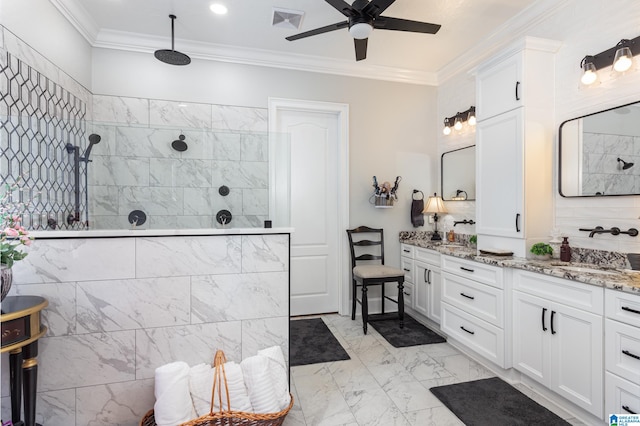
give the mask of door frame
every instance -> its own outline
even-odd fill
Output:
[[[337,193],[338,201],[337,258],[341,260],[340,264],[342,281],[338,290],[339,315],[345,315],[349,312],[350,270],[350,256],[346,245],[345,232],[349,225],[349,104],[268,97],[269,160],[269,216],[276,226],[290,226],[290,170],[276,167],[277,159],[281,160],[290,153],[288,149],[283,149],[282,143],[270,143],[279,140],[283,140],[283,136],[278,127],[278,115],[284,111],[298,111],[336,114],[338,122],[338,189]]]

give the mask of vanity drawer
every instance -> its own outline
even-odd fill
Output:
[[[640,413],[640,386],[632,383],[606,371],[605,376],[605,413],[629,414],[636,413]]]
[[[592,313],[602,315],[604,294],[602,287],[577,282],[522,270],[514,270],[513,275],[513,289],[537,296]]]
[[[442,303],[441,330],[452,338],[459,341],[466,346],[505,369],[504,331],[499,328],[467,313],[447,303]]]
[[[414,249],[414,259],[418,261],[425,262],[440,267],[440,260],[441,256],[438,252],[431,250],[418,247]]]
[[[498,289],[446,272],[442,274],[442,300],[466,312],[474,315],[500,328],[504,328],[504,303],[503,290]]]
[[[631,325],[638,327],[640,327],[640,295],[636,295],[610,289],[605,289],[605,313],[606,317]]]
[[[488,285],[499,288],[503,288],[503,269],[499,267],[494,266],[468,260],[451,256],[442,256],[442,270],[448,272]]]
[[[605,365],[607,370],[620,376],[640,386],[640,328],[635,327],[608,319],[605,322]]]
[[[414,261],[411,259],[407,259],[403,257],[401,259],[401,268],[404,272],[405,279],[405,283],[408,282],[412,283],[415,282],[414,277]]]
[[[406,257],[412,258],[413,260],[414,255],[414,251],[415,247],[411,245],[402,243],[401,246],[401,256]]]
[[[413,309],[414,305],[413,303],[414,285],[410,283],[405,282],[404,285],[404,291],[403,289],[404,297],[404,303],[405,307],[408,307]]]

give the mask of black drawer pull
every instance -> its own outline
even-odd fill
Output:
[[[462,326],[460,326],[461,329],[466,332],[473,335],[475,334],[475,332],[467,330],[467,329]]]
[[[542,329],[543,331],[547,331],[547,328],[545,324],[545,315],[547,310],[546,308],[542,308]]]
[[[640,360],[640,356],[634,354],[626,350],[623,350],[622,353],[626,355],[635,359],[636,359]]]
[[[633,411],[627,406],[623,405],[622,408],[622,409],[631,414],[637,414],[637,413]]]
[[[402,268],[405,270],[403,271],[410,272],[411,270],[407,268]]]
[[[473,274],[474,270],[472,269],[466,268],[461,266],[460,269],[468,272],[472,272]]]
[[[460,295],[464,297],[469,299],[474,300],[475,298],[474,296],[470,296],[465,294],[461,292]]]
[[[404,252],[406,253],[410,253],[410,250],[403,249]]]
[[[554,329],[554,317],[556,312],[555,311],[551,311],[551,320],[550,318],[551,326],[551,332],[552,334],[556,334],[556,331]]]
[[[408,296],[412,296],[410,295],[412,294],[405,291],[403,291],[404,295]]]
[[[622,306],[621,309],[635,314],[640,314],[640,311],[624,306]]]

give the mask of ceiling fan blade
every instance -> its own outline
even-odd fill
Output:
[[[353,10],[351,6],[343,0],[325,0],[325,1],[337,10],[341,12],[345,16],[349,17],[353,16]]]
[[[356,56],[356,61],[358,61],[366,59],[367,49],[368,39],[354,39],[355,52]]]
[[[363,12],[368,15],[373,17],[377,17],[386,10],[389,6],[395,2],[395,0],[372,0],[368,5],[364,7]]]
[[[433,34],[437,33],[442,25],[423,22],[402,19],[389,17],[379,16],[373,23],[374,28],[379,29],[413,32]]]
[[[307,37],[316,35],[336,30],[348,27],[348,21],[343,21],[345,22],[341,22],[318,28],[305,32],[290,36],[286,37],[286,40],[292,41]]]

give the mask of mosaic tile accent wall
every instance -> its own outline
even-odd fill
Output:
[[[14,202],[29,202],[28,211],[23,218],[23,223],[32,229],[71,228],[76,229],[84,227],[87,216],[87,196],[84,169],[85,163],[80,163],[79,201],[76,206],[73,155],[64,147],[68,144],[84,149],[87,108],[85,103],[59,84],[5,50],[0,49],[0,171],[0,180],[2,184],[18,182],[23,190],[14,192]],[[69,215],[80,221],[67,221]]]

